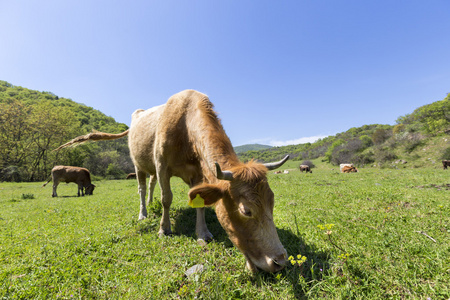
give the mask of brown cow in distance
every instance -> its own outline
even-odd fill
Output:
[[[79,167],[67,166],[55,166],[51,172],[51,178],[41,187],[45,187],[49,182],[53,180],[53,188],[52,197],[57,197],[56,189],[60,182],[64,182],[68,183],[73,182],[78,185],[78,196],[80,196],[80,190],[83,197],[85,188],[86,195],[92,195],[95,187],[91,182],[90,173],[87,169]]]
[[[342,173],[344,167],[346,166],[350,167],[354,167],[355,166],[351,163],[344,163],[340,164],[340,172]]]
[[[450,167],[450,160],[442,160],[443,168],[444,170],[448,168],[446,167]]]
[[[194,90],[186,90],[170,97],[166,104],[146,110],[139,109],[133,113],[130,129],[118,134],[96,132],[76,138],[55,150],[92,140],[104,140],[117,139],[128,135],[130,154],[135,166],[140,197],[140,210],[139,219],[147,217],[145,198],[146,192],[146,175],[150,173],[149,196],[151,202],[154,187],[158,180],[160,186],[163,211],[159,232],[160,236],[171,234],[169,211],[173,197],[170,186],[170,178],[174,176],[180,177],[191,188],[188,194],[190,199],[202,202],[207,206],[215,205],[218,219],[233,243],[245,255],[247,268],[254,272],[259,268],[270,273],[283,269],[287,260],[287,253],[280,241],[273,220],[274,194],[268,185],[267,174],[268,170],[276,169],[285,163],[289,156],[277,162],[262,164],[252,161],[244,163],[239,160],[208,97]],[[205,223],[205,211],[202,207],[197,209],[196,233],[199,240],[211,240],[212,236]]]
[[[306,173],[310,172],[308,173],[312,173],[311,169],[310,171],[310,166],[308,165],[300,165],[299,168],[301,172],[305,171]]]
[[[341,171],[343,173],[345,173],[358,172],[357,168],[353,166],[344,166]]]

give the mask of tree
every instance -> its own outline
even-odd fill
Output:
[[[27,118],[31,111],[31,108],[25,106],[17,100],[11,99],[8,101],[0,104],[0,154],[2,165],[1,164],[2,171],[0,174],[3,177],[9,166],[15,166],[14,170],[18,170],[20,166],[22,166],[24,161],[29,153],[28,145],[22,142],[25,140],[29,139],[30,125]],[[21,176],[15,176],[15,178],[21,178]]]
[[[0,104],[0,154],[2,158],[2,169],[7,170],[21,170],[20,176],[13,177],[31,181],[45,178],[52,166],[53,161],[57,158],[58,153],[50,153],[51,150],[55,148],[74,134],[78,124],[72,112],[66,109],[60,109],[56,111],[54,107],[48,102],[42,102],[34,106],[26,106],[18,100],[12,99]],[[2,174],[6,176],[5,170]],[[15,168],[8,168],[13,165]]]
[[[30,153],[28,159],[29,167],[29,181],[43,179],[41,176],[51,170],[53,163],[60,154],[50,151],[56,148],[71,136],[75,135],[77,127],[79,129],[79,123],[74,116],[73,112],[65,108],[60,108],[56,111],[55,107],[47,102],[42,102],[35,106],[29,120],[31,131],[31,138],[29,141],[34,151]]]

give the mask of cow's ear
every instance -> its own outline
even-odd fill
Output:
[[[224,191],[217,185],[207,184],[202,184],[192,188],[189,192],[189,196],[190,200],[192,200],[197,197],[197,195],[204,199],[204,203],[207,207],[208,206],[215,204],[218,200],[222,199],[224,195]]]

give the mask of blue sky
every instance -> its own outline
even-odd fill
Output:
[[[445,98],[450,91],[450,0],[406,1],[402,0],[354,1],[321,0],[295,1],[248,1],[244,0],[210,1],[133,1],[83,1],[33,1],[2,1],[0,18],[0,78],[15,85],[56,94],[90,106],[128,125],[133,111],[139,108],[145,109],[164,103],[172,95],[184,89],[195,89],[209,95],[234,146],[252,143],[279,145],[303,143],[367,124],[394,124],[397,118],[411,112],[417,107]]]

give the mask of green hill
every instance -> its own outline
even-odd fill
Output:
[[[356,128],[351,128],[345,132],[330,136],[313,143],[276,147],[259,151],[249,151],[238,154],[243,161],[254,159],[266,162],[281,158],[288,153],[293,161],[300,161],[320,158],[324,161],[335,165],[351,162],[361,166],[373,165],[383,167],[399,167],[397,161],[401,160],[409,162],[401,167],[418,167],[425,166],[440,167],[440,159],[450,159],[450,93],[446,98],[418,108],[412,113],[398,118],[396,126],[378,124],[366,125]]]
[[[256,151],[268,149],[273,147],[272,146],[257,144],[245,144],[247,145],[243,145],[234,147],[234,149],[237,154],[249,151]]]
[[[126,138],[108,143],[104,142],[87,144],[73,149],[53,153],[52,150],[76,136],[96,130],[114,133],[122,132],[128,128],[125,124],[116,122],[113,118],[105,115],[99,111],[66,98],[61,98],[50,92],[41,92],[13,85],[5,81],[0,81],[0,180],[13,181],[41,181],[48,177],[53,166],[57,164],[87,167],[93,175],[112,178],[117,177],[123,177],[125,173],[134,170],[129,154]]]

